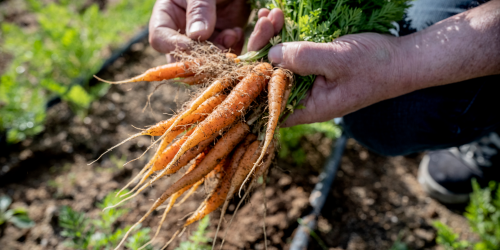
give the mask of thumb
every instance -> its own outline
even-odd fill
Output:
[[[207,40],[212,34],[214,30],[216,19],[216,4],[215,0],[187,0],[186,17],[186,33],[189,38],[196,40],[198,39],[203,40]]]
[[[302,75],[322,75],[324,76],[331,71],[332,65],[328,63],[332,61],[332,56],[334,53],[331,43],[296,42],[285,43],[279,44],[271,48],[268,55],[269,60],[276,66],[288,69],[297,74]]]

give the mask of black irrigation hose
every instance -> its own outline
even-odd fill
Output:
[[[313,209],[310,213],[299,220],[300,224],[293,239],[290,250],[302,250],[307,249],[309,239],[309,235],[315,236],[313,231],[316,227],[317,219],[321,212],[338,169],[339,167],[348,136],[343,132],[332,148],[333,153],[329,157],[323,171],[319,176],[319,180],[311,194],[309,200]]]

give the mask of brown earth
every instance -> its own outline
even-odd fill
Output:
[[[139,138],[114,150],[97,163],[90,166],[86,164],[108,148],[138,131],[131,126],[143,127],[167,118],[189,98],[190,89],[180,85],[162,85],[151,98],[151,108],[141,112],[156,84],[138,83],[112,86],[104,97],[93,103],[86,117],[76,117],[65,103],[60,103],[49,110],[45,131],[34,138],[2,149],[0,157],[0,194],[7,194],[15,201],[11,207],[26,207],[36,224],[32,229],[19,229],[8,223],[0,226],[0,246],[4,249],[65,249],[57,222],[60,206],[67,205],[96,219],[100,211],[96,206],[107,194],[124,186],[139,170],[151,155],[152,150],[144,157],[123,167],[122,157],[128,160],[138,157],[152,142],[148,137]],[[399,236],[411,249],[437,249],[432,221],[441,220],[466,237],[472,237],[465,226],[467,222],[461,215],[461,208],[448,208],[427,197],[415,179],[420,155],[393,157],[383,157],[370,152],[350,139],[345,151],[340,169],[319,220],[317,232],[321,240],[331,249],[389,249]],[[268,239],[268,249],[288,249],[298,224],[297,219],[306,214],[310,209],[308,199],[326,158],[329,154],[332,141],[318,134],[302,138],[301,144],[306,152],[307,162],[301,166],[288,159],[278,159],[269,175],[266,188],[267,214],[265,221]],[[260,184],[237,214],[226,239],[225,249],[264,249],[264,239],[262,231],[263,211],[263,192]],[[116,62],[100,76],[106,79],[117,80],[136,75],[151,67],[163,64],[166,60],[144,41],[133,46],[132,50]],[[121,228],[132,224],[142,216],[165,188],[175,180],[175,176],[151,187],[138,197],[125,205],[131,212],[119,219],[115,226]],[[156,250],[166,242],[181,225],[179,219],[195,209],[204,198],[207,191],[201,189],[182,206],[173,209],[163,226],[161,236],[154,244]],[[161,214],[159,210],[144,222],[143,226],[155,228]],[[212,213],[208,236],[213,236],[220,212]],[[171,244],[176,247],[180,241],[186,240],[195,226]],[[231,204],[225,219],[229,221],[238,199]],[[308,249],[321,249],[317,242],[312,239]]]

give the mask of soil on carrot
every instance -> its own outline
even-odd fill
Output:
[[[152,143],[149,137],[141,137],[114,150],[93,165],[86,165],[108,148],[137,132],[135,127],[142,128],[168,118],[189,98],[194,88],[173,84],[164,84],[151,96],[151,106],[141,113],[148,96],[158,84],[132,83],[112,86],[105,96],[92,104],[87,116],[77,118],[66,104],[61,103],[49,109],[45,132],[36,137],[2,149],[0,157],[0,193],[11,196],[14,202],[11,207],[26,207],[36,224],[32,229],[19,229],[8,222],[0,227],[0,243],[3,249],[67,249],[62,243],[65,239],[57,222],[60,206],[67,205],[96,219],[100,211],[96,206],[107,194],[124,186],[142,167],[155,151],[149,151],[143,158],[123,166],[124,162],[138,157]],[[436,249],[435,232],[430,223],[435,220],[442,220],[466,237],[472,237],[465,227],[466,221],[461,215],[461,208],[451,210],[426,196],[416,180],[416,174],[421,155],[394,157],[383,157],[370,152],[350,139],[345,151],[340,169],[319,220],[317,234],[329,249],[389,249],[398,237],[412,249]],[[303,137],[301,143],[306,153],[306,163],[300,166],[289,159],[277,159],[268,177],[265,192],[267,214],[265,219],[268,249],[288,249],[298,224],[297,219],[310,211],[309,196],[317,180],[326,158],[330,154],[332,141],[319,134]],[[225,249],[264,249],[264,235],[262,230],[264,191],[261,182],[237,213],[226,237]],[[155,51],[143,40],[99,76],[114,81],[125,79],[139,74],[151,67],[166,63],[164,56]],[[123,206],[131,211],[120,218],[114,226],[121,228],[135,223],[149,208],[166,187],[178,178],[174,175],[152,186],[136,198]],[[180,219],[196,209],[205,197],[207,190],[201,188],[180,207],[172,209],[154,246],[159,249],[182,225]],[[219,242],[240,199],[236,199],[229,207],[219,237]],[[144,222],[143,226],[155,229],[162,211],[158,211]],[[208,236],[214,236],[220,212],[216,211],[212,215]],[[171,244],[170,249],[187,239],[196,228],[197,223]],[[321,249],[319,241],[312,239],[308,249]]]

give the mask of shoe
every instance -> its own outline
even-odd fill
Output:
[[[478,141],[453,148],[428,152],[422,160],[419,167],[418,176],[419,183],[423,186],[424,190],[432,197],[443,203],[452,204],[464,203],[468,201],[469,195],[472,191],[471,181],[474,177],[482,187],[487,186],[488,182],[492,180],[500,180],[500,137],[493,132]]]

